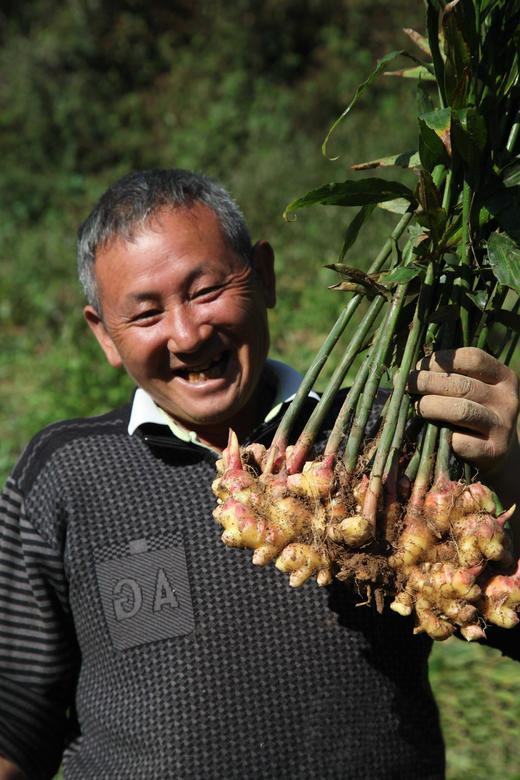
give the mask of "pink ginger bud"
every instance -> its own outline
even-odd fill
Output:
[[[333,493],[335,486],[334,463],[334,455],[328,455],[323,460],[306,462],[301,473],[294,473],[287,477],[287,485],[289,489],[298,495],[302,495],[314,498],[325,498]]]
[[[356,501],[356,509],[358,512],[361,511],[364,501],[369,485],[370,480],[367,475],[363,474],[361,480],[353,487],[352,491],[354,498]]]
[[[494,515],[496,514],[496,506],[492,491],[486,486],[479,482],[467,484],[457,500],[457,504],[454,515],[454,521],[459,517],[473,514],[479,512],[485,512]]]
[[[441,536],[449,530],[450,524],[450,515],[455,504],[458,488],[458,483],[450,480],[445,477],[439,477],[432,486],[426,495],[423,507],[425,520],[435,533]]]

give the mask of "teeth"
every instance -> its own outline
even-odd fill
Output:
[[[221,364],[223,353],[219,353],[215,358],[204,365],[197,368],[197,370],[187,370],[186,375],[189,382],[195,382],[213,378],[219,378],[221,371]]]

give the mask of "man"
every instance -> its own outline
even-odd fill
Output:
[[[24,452],[2,494],[2,626],[0,654],[0,778],[51,778],[62,758],[65,778],[417,778],[442,778],[445,769],[437,710],[426,678],[430,642],[425,636],[412,636],[412,622],[389,611],[382,615],[358,606],[349,590],[339,583],[320,589],[311,581],[295,592],[274,566],[258,569],[247,554],[227,549],[212,518],[214,465],[231,425],[243,441],[270,441],[286,402],[294,394],[299,380],[289,368],[266,360],[269,344],[266,311],[275,301],[272,248],[263,240],[252,246],[243,219],[230,197],[212,181],[181,170],[132,173],[106,192],[79,232],[79,270],[88,301],[84,314],[111,365],[124,366],[139,386],[131,404],[101,417],[53,424],[36,436]],[[422,413],[468,427],[455,444],[496,479],[507,504],[515,489],[517,382],[513,373],[481,352],[462,350],[451,356],[455,372],[447,376],[434,361],[410,378]]]

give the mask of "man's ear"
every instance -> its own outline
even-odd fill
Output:
[[[276,291],[274,265],[274,251],[268,241],[262,239],[253,246],[252,255],[252,266],[256,273],[262,289],[264,297],[264,301],[267,308],[274,308],[276,301]]]
[[[114,367],[120,367],[123,363],[118,351],[112,339],[108,333],[101,317],[91,305],[87,305],[84,309],[84,315],[90,328],[93,332],[105,355],[109,363]]]

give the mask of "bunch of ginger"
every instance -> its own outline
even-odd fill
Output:
[[[400,615],[415,615],[415,633],[425,632],[435,640],[444,640],[457,630],[469,641],[484,637],[487,622],[509,629],[518,623],[517,610],[520,605],[520,564],[514,569],[510,538],[504,527],[514,508],[498,515],[492,492],[481,483],[452,482],[444,473],[437,476],[429,490],[416,493],[404,473],[379,496],[377,510],[372,517],[363,512],[370,483],[367,475],[352,477],[333,454],[307,461],[301,470],[290,474],[291,447],[275,465],[263,445],[253,444],[241,449],[233,431],[227,447],[217,465],[218,475],[212,486],[219,503],[213,514],[224,530],[222,539],[228,546],[253,549],[253,563],[262,566],[274,560],[277,569],[290,575],[290,586],[298,587],[311,577],[321,586],[329,585],[335,577],[351,585],[363,603],[374,601],[380,612],[386,603]]]

